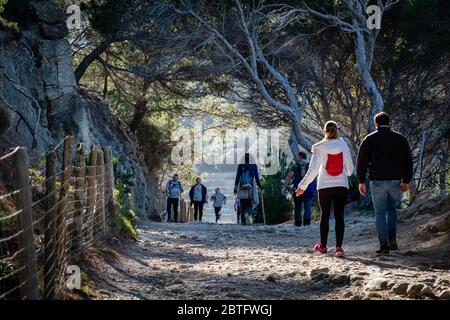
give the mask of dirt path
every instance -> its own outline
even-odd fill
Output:
[[[318,238],[319,231],[317,223],[299,229],[289,225],[269,226],[245,226],[230,224],[217,225],[206,223],[175,224],[144,222],[139,227],[140,236],[137,243],[117,244],[112,247],[118,254],[113,255],[104,250],[91,252],[87,273],[91,276],[93,289],[97,299],[366,299],[437,298],[450,298],[450,278],[448,269],[439,269],[450,264],[450,254],[443,260],[428,260],[417,251],[414,235],[407,224],[399,224],[399,251],[384,257],[378,257],[373,254],[377,247],[373,217],[352,214],[347,217],[345,241],[346,258],[334,257],[334,232],[330,231],[329,246],[333,248],[329,254],[323,255],[313,252],[312,248]],[[331,220],[331,230],[335,224]]]

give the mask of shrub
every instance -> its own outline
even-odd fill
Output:
[[[281,194],[281,187],[288,170],[286,159],[287,158],[285,154],[280,154],[280,168],[276,174],[264,177],[262,184],[264,189],[263,193],[264,201],[264,206],[267,224],[279,224],[291,220],[293,216],[293,200],[287,200],[286,197]],[[260,204],[255,210],[254,221],[256,223],[263,223],[262,209]]]

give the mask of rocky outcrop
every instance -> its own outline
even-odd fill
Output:
[[[0,32],[0,108],[10,112],[12,126],[1,139],[0,144],[4,148],[22,144],[28,148],[31,159],[35,161],[43,154],[69,134],[74,136],[75,141],[84,143],[88,148],[95,144],[112,147],[113,157],[119,159],[118,169],[125,175],[131,176],[138,198],[138,205],[142,211],[149,213],[158,212],[162,207],[161,197],[156,182],[140,158],[134,138],[130,134],[102,101],[86,94],[79,89],[76,83],[73,70],[70,45],[64,37],[67,33],[64,11],[51,1],[31,1],[29,10],[30,14],[30,22],[22,28],[20,36],[13,39],[5,32]]]

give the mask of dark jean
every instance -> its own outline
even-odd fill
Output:
[[[380,246],[388,246],[388,237],[395,237],[397,230],[397,213],[396,206],[400,200],[401,194],[400,188],[401,184],[401,180],[389,180],[385,181],[371,181],[370,184],[372,199],[376,216],[376,224]]]
[[[204,204],[202,201],[193,201],[194,211],[194,220],[197,221],[202,221],[203,212],[203,208]]]
[[[295,215],[295,226],[301,226],[302,224],[302,206],[304,207],[303,224],[304,225],[308,225],[310,224],[312,209],[312,203],[313,199],[302,196],[298,196],[300,197],[294,197]]]
[[[174,215],[174,221],[177,222],[178,211],[178,207],[179,199],[177,198],[169,198],[171,197],[167,198],[167,221],[169,222],[171,218],[171,207],[173,207]]]
[[[250,216],[252,216],[253,212],[252,204],[252,200],[250,199],[240,199],[241,207],[241,222],[242,224],[246,224],[246,222],[245,213],[246,213]]]

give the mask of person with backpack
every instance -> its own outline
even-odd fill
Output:
[[[218,186],[216,189],[215,187],[215,192],[211,197],[211,201],[213,201],[213,205],[215,213],[216,219],[216,223],[218,223],[221,217],[220,210],[221,212],[222,206],[226,204],[226,197],[222,192],[221,194],[220,189]]]
[[[318,175],[317,187],[319,204],[321,212],[320,223],[320,241],[315,245],[314,250],[322,254],[327,253],[327,244],[329,228],[329,220],[332,204],[334,209],[336,242],[336,256],[343,257],[345,252],[342,248],[345,228],[344,217],[344,211],[347,200],[348,188],[348,177],[352,174],[354,167],[349,147],[343,139],[339,137],[338,127],[335,121],[328,121],[325,125],[323,130],[324,134],[324,139],[312,146],[312,156],[308,171],[300,182],[296,191],[297,196],[302,195],[313,180]]]
[[[366,174],[370,182],[370,186],[373,204],[376,216],[376,225],[380,247],[376,254],[388,254],[390,250],[398,250],[396,238],[397,228],[397,213],[396,206],[400,200],[402,192],[406,192],[409,188],[409,184],[413,176],[413,167],[411,151],[407,139],[401,134],[392,130],[389,125],[390,119],[386,113],[382,112],[375,115],[374,119],[376,130],[365,137],[360,146],[357,158],[356,171],[359,184],[359,190],[362,196],[366,196]]]
[[[312,202],[315,195],[316,186],[315,179],[308,187],[302,195],[298,196],[294,195],[295,221],[294,225],[298,227],[302,226],[302,221],[304,226],[310,225],[312,210]],[[306,161],[307,157],[305,152],[299,152],[296,157],[296,162],[290,169],[281,190],[282,194],[286,196],[286,187],[290,184],[293,186],[294,190],[298,187],[298,185],[305,175],[309,167],[309,163]],[[303,221],[302,220],[302,207],[304,208]]]
[[[198,221],[200,222],[202,221],[203,211],[203,207],[206,202],[207,204],[207,189],[201,182],[201,178],[197,176],[196,180],[196,184],[192,186],[189,192],[190,202],[191,200],[191,207],[193,204],[194,208],[194,221]]]
[[[235,180],[234,193],[240,201],[241,207],[241,224],[247,224],[251,223],[251,219],[253,215],[253,202],[256,202],[257,193],[255,184],[255,182],[262,191],[263,189],[259,177],[258,168],[256,164],[250,162],[250,153],[245,153],[244,159],[244,163],[239,164],[238,166]]]
[[[183,191],[182,185],[180,181],[179,182],[179,177],[177,173],[175,173],[172,177],[167,183],[166,187],[167,203],[167,222],[171,222],[171,209],[173,206],[174,216],[174,222],[177,222],[178,212],[178,205],[180,196]]]

